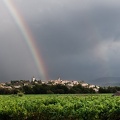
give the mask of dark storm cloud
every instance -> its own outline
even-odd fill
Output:
[[[106,62],[105,58],[106,54],[110,54],[110,56],[114,56],[111,54],[111,50],[108,45],[105,46],[106,49],[108,46],[108,53],[104,54],[107,51],[101,50],[104,48],[98,48],[103,52],[94,54],[95,47],[104,42],[107,44],[112,41],[116,38],[120,31],[119,29],[120,25],[119,23],[120,17],[118,8],[116,9],[112,7],[103,6],[103,8],[101,4],[101,6],[89,9],[88,11],[83,11],[82,16],[79,7],[77,11],[71,10],[66,14],[59,16],[52,16],[53,21],[49,21],[49,18],[45,20],[46,24],[42,26],[40,26],[40,32],[38,29],[36,33],[39,34],[39,38],[41,38],[41,42],[44,47],[42,47],[44,51],[43,53],[46,53],[46,57],[49,68],[53,68],[51,75],[55,75],[59,74],[67,79],[67,78],[76,79],[92,79],[103,76],[117,75],[111,73],[111,69],[114,69],[114,73],[118,73],[118,69],[113,68],[115,62],[112,67],[107,67],[107,64],[111,65],[110,64],[112,63],[111,58],[108,58],[110,62],[111,63],[106,63]],[[116,58],[119,60],[119,57]],[[115,63],[118,64],[118,62]],[[61,18],[60,20],[58,19]]]
[[[119,1],[112,1],[114,0],[109,1],[107,0],[103,1],[88,0],[84,1],[80,0],[80,1],[76,0],[72,1],[73,0],[60,0],[62,1],[54,0],[49,1],[47,0],[37,0],[35,1],[29,0],[24,1],[24,0],[14,1],[18,9],[21,13],[36,39],[38,47],[41,52],[48,70],[49,75],[50,79],[56,79],[59,75],[64,79],[75,79],[80,80],[78,79],[86,80],[95,79],[99,77],[108,76],[119,76],[118,71],[120,70],[120,66],[118,64],[120,59],[119,54],[119,49],[120,45],[119,41],[120,35],[119,37],[120,29],[120,15],[119,11],[120,11]],[[20,64],[24,64],[28,63],[27,65],[31,68],[35,68],[34,64],[30,65],[32,62],[32,60],[27,60],[27,57],[25,57],[29,52],[27,48],[28,53],[21,54],[14,54],[15,49],[11,50],[11,54],[13,58],[13,54],[19,58],[22,57],[26,60],[21,60]],[[6,33],[11,35],[10,29],[5,29],[4,33],[1,28],[0,30],[3,35]],[[22,69],[18,64],[19,70],[20,71],[15,73],[19,76],[24,73],[19,74]],[[11,61],[15,62],[20,60],[15,60],[11,57]],[[23,67],[25,72],[28,70],[28,67]],[[14,42],[19,30],[17,30],[16,37],[12,40],[14,44]],[[30,73],[24,72],[28,76],[32,71],[31,69]],[[20,41],[19,45],[21,46],[23,45]],[[14,67],[14,72],[18,67]],[[21,52],[25,51],[25,45],[24,48]],[[10,21],[9,25],[13,26]],[[5,27],[4,23],[2,28],[6,28]],[[13,29],[17,29],[14,25]],[[2,63],[4,65],[4,57]],[[8,67],[3,67],[3,70]],[[28,58],[31,59],[30,54]],[[0,42],[6,44],[6,42]],[[3,53],[0,52],[0,54],[5,54]],[[11,48],[8,46],[9,50]],[[20,52],[20,49],[17,50]],[[13,46],[11,43],[11,47]],[[5,50],[3,46],[4,52]],[[10,64],[13,65],[13,63]]]

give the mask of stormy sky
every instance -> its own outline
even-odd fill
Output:
[[[38,48],[44,61],[48,73],[49,79],[57,79],[60,75],[61,79],[90,81],[102,77],[120,77],[120,1],[116,0],[53,0],[10,0],[12,1],[26,23],[33,35]],[[0,82],[13,80],[30,79],[34,75],[37,79],[41,79],[30,50],[24,39],[24,37],[17,25],[13,17],[3,1],[5,1],[1,0],[0,3],[0,52]]]

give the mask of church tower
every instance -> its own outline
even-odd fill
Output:
[[[32,82],[35,82],[36,79],[33,75],[32,80]]]

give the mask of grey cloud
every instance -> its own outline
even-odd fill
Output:
[[[112,61],[116,61],[111,58],[115,57],[118,61],[120,56],[114,55],[113,50],[109,46],[110,42],[112,45],[117,40],[119,40],[119,35],[120,31],[119,29],[120,25],[119,23],[120,19],[119,10],[120,10],[119,1],[115,2],[111,0],[110,3],[108,0],[102,1],[89,0],[85,1],[79,0],[81,1],[73,0],[75,1],[69,0],[60,0],[62,1],[54,0],[49,1],[47,0],[37,0],[35,1],[29,0],[24,1],[24,0],[14,1],[18,9],[24,18],[24,19],[28,25],[36,39],[37,45],[43,57],[48,70],[49,75],[50,79],[54,79],[60,75],[63,79],[81,79],[86,80],[95,79],[99,77],[108,76],[111,74],[113,75],[118,75],[118,71],[120,68]],[[4,52],[0,52],[3,57],[2,65],[8,62],[6,65],[2,66],[5,69],[1,72],[4,76],[4,71],[6,71],[8,65],[9,69],[7,70],[8,76],[13,76],[18,78],[23,75],[23,77],[28,78],[32,73],[39,77],[35,65],[29,50],[25,44],[21,41],[24,41],[22,35],[19,30],[10,17],[8,17],[11,21],[6,24],[12,27],[13,32],[5,26],[5,23],[1,25],[5,32],[0,29],[1,33],[1,48]],[[104,57],[108,53],[108,62],[99,57]],[[8,38],[12,39],[8,46],[4,40],[8,39]],[[104,48],[108,47],[107,51],[102,50],[101,44],[103,44]],[[13,72],[8,72],[12,67]],[[8,37],[3,35],[8,33]],[[6,59],[10,58],[9,63]],[[18,71],[15,70],[19,67]],[[97,53],[100,51],[103,53]],[[13,68],[12,65],[16,65]],[[16,75],[14,76],[14,70]],[[113,69],[112,71],[108,68]],[[116,49],[114,44],[114,49]],[[107,53],[103,55],[101,55],[105,53]],[[6,17],[3,18],[6,19]],[[17,39],[17,41],[14,40]],[[17,49],[17,51],[14,50]],[[24,68],[24,74],[23,70]]]
[[[113,5],[109,4],[103,5],[104,2],[100,4],[98,3],[91,2],[90,7],[89,5],[83,6],[81,9],[79,6],[75,1],[73,5],[71,2],[67,5],[66,3],[62,1],[64,5],[58,4],[57,3],[57,7],[52,5],[48,6],[44,6],[43,9],[46,11],[43,11],[44,15],[38,14],[37,24],[38,25],[34,24],[34,17],[31,21],[31,27],[37,39],[39,45],[44,54],[43,56],[44,56],[46,63],[48,63],[49,70],[52,77],[57,75],[58,74],[62,71],[63,76],[67,76],[66,78],[70,76],[72,78],[78,78],[84,76],[83,78],[88,79],[93,79],[89,77],[85,77],[86,75],[89,76],[93,77],[94,76],[98,77],[102,75],[102,73],[104,77],[104,72],[105,70],[109,72],[105,67],[103,71],[103,67],[105,63],[97,58],[93,52],[94,47],[96,46],[103,41],[107,41],[112,38],[113,39],[119,32],[119,18],[120,20],[119,12],[119,8],[116,9]],[[93,64],[93,60],[95,64],[96,62],[96,65]],[[80,61],[81,62],[76,62],[76,61]],[[93,71],[92,73],[91,75],[91,71]],[[99,72],[96,71],[98,70]]]

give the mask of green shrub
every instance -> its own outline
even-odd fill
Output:
[[[21,92],[20,92],[16,94],[20,97],[21,97],[25,94]]]

